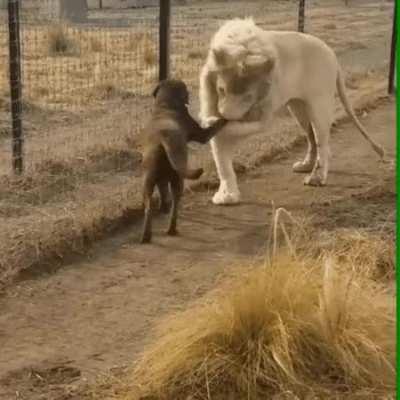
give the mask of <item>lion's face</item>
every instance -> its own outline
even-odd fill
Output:
[[[221,116],[229,120],[238,120],[242,119],[259,99],[259,80],[252,76],[241,76],[235,71],[226,71],[218,74],[216,83],[218,96],[218,110]]]
[[[268,94],[269,84],[269,74],[273,65],[273,60],[257,56],[248,56],[242,61],[238,62],[234,62],[229,65],[221,63],[221,53],[215,57],[215,63],[218,67],[216,70],[216,87],[218,98],[218,111],[221,116],[228,120],[241,120],[251,111],[252,107]]]

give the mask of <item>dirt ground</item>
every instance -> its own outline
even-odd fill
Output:
[[[303,187],[303,176],[291,173],[291,164],[303,155],[305,148],[301,145],[271,162],[260,165],[241,177],[240,184],[243,196],[243,204],[233,207],[218,207],[210,204],[211,193],[199,192],[186,195],[180,221],[180,237],[172,238],[165,235],[166,217],[156,217],[153,244],[143,246],[138,244],[142,224],[137,223],[114,237],[98,243],[87,258],[77,260],[54,273],[24,280],[10,287],[0,299],[0,399],[59,400],[84,398],[79,388],[111,370],[131,364],[149,338],[149,330],[160,316],[183,307],[212,288],[223,275],[237,264],[264,255],[273,199],[276,207],[283,206],[297,216],[312,216],[317,227],[322,231],[341,227],[379,230],[385,223],[393,233],[395,217],[395,190],[393,165],[381,164],[367,143],[351,123],[345,122],[335,128],[332,138],[332,156],[329,184],[323,188]],[[384,99],[378,108],[364,117],[362,121],[374,137],[386,146],[393,157],[395,150],[395,112],[393,99]]]

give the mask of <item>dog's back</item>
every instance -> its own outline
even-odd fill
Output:
[[[150,120],[145,129],[145,149],[143,159],[143,165],[146,170],[156,170],[161,179],[167,178],[171,175],[177,174],[183,179],[197,179],[202,173],[202,169],[191,170],[187,168],[188,157],[187,143],[189,134],[184,119],[184,113],[180,110],[172,110],[163,107],[155,109]]]
[[[142,163],[143,167],[149,174],[150,170],[155,176],[157,181],[166,179],[172,175],[178,174],[177,172],[173,167],[167,154],[163,137],[167,132],[166,128],[171,127],[173,122],[167,118],[158,118],[154,115],[147,125],[144,130],[144,150]]]

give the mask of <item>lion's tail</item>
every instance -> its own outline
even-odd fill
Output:
[[[357,117],[347,96],[346,91],[345,84],[342,71],[339,66],[336,83],[339,96],[342,103],[346,111],[361,133],[366,140],[370,143],[372,147],[381,158],[384,158],[385,154],[383,147],[376,143],[370,136]]]

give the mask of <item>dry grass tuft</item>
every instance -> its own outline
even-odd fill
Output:
[[[151,43],[146,43],[143,49],[143,58],[145,65],[150,66],[156,65],[157,61],[157,55],[154,48],[151,45]]]
[[[98,38],[94,37],[91,37],[89,43],[89,47],[92,52],[99,53],[103,51],[104,51],[104,45]]]
[[[130,52],[136,52],[142,55],[144,64],[147,67],[156,65],[158,60],[155,37],[152,34],[143,32],[135,32],[129,36],[128,40],[125,42],[125,46],[124,50]]]
[[[68,36],[68,32],[67,27],[61,24],[57,24],[59,25],[54,25],[49,28],[48,37],[48,43],[49,53],[52,55],[69,55],[67,56],[75,55],[78,51],[78,46],[76,42]]]
[[[271,267],[253,269],[249,272],[242,272],[224,285],[206,301],[166,320],[158,329],[155,343],[147,349],[135,368],[133,380],[140,393],[139,398],[172,399],[230,399],[254,399],[277,398],[304,398],[312,393],[320,398],[344,398],[348,395],[361,395],[363,399],[382,398],[393,393],[395,385],[395,322],[393,298],[380,286],[358,275],[349,275],[335,270],[328,260],[321,269],[318,264],[295,262],[282,258]]]
[[[320,228],[312,218],[292,218],[289,213],[289,218],[284,219],[281,215],[276,222],[272,221],[271,226],[271,236],[275,246],[269,253],[276,253],[278,243],[285,243],[291,255],[298,259],[317,260],[329,258],[335,261],[339,269],[345,272],[350,271],[369,279],[384,282],[392,281],[395,277],[395,249],[394,226],[388,221],[386,225],[381,225],[379,230],[369,229],[341,228],[325,230]],[[272,229],[276,225],[276,234],[273,238]]]
[[[370,232],[364,230],[348,229],[341,229],[331,233],[327,233],[319,236],[318,247],[331,255],[340,265],[342,264],[371,279],[385,281],[395,279],[395,242],[394,237],[388,237],[388,233]]]

